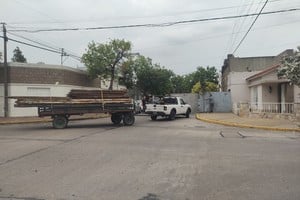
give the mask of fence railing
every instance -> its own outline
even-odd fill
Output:
[[[294,103],[265,103],[267,102],[261,103],[254,102],[250,103],[250,112],[258,112],[275,113],[286,113],[290,114],[294,113]]]

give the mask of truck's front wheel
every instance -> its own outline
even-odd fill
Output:
[[[185,115],[187,119],[188,118],[190,117],[191,110],[189,109],[188,108]]]
[[[134,124],[135,120],[134,114],[130,112],[131,113],[124,113],[123,122],[125,126],[130,126]]]
[[[62,115],[57,115],[59,116],[54,116],[52,123],[53,127],[57,129],[61,129],[66,128],[68,123],[68,119],[67,117]]]
[[[174,109],[172,110],[171,111],[171,112],[169,116],[169,120],[174,120],[176,116],[176,110]]]

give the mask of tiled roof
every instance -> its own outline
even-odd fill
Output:
[[[280,65],[278,64],[276,64],[272,66],[268,68],[267,68],[264,70],[251,76],[245,79],[247,80],[247,81],[255,79],[261,77],[274,71],[278,69]]]

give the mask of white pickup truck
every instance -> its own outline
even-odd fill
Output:
[[[189,118],[191,111],[191,107],[190,105],[185,103],[183,99],[180,97],[165,97],[158,102],[159,103],[146,104],[146,109],[145,113],[151,115],[151,120],[156,120],[158,116],[167,117],[171,120],[175,120],[176,115],[183,115],[187,118]]]

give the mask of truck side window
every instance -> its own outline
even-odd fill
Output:
[[[178,103],[177,99],[176,98],[173,100],[173,104],[177,105]]]
[[[183,105],[185,105],[185,103],[183,99],[180,99],[180,103]]]

